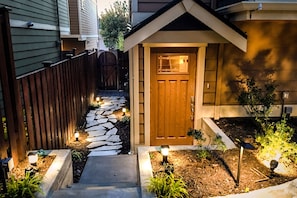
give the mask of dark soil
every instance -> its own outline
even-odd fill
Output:
[[[240,179],[239,186],[236,185],[238,167],[239,149],[233,149],[225,152],[219,151],[211,151],[210,157],[203,159],[199,159],[197,155],[197,151],[170,151],[168,159],[169,163],[173,164],[174,168],[174,174],[181,177],[186,184],[190,197],[201,198],[199,197],[221,196],[231,194],[243,193],[250,191],[280,184],[297,178],[297,168],[295,164],[292,173],[287,175],[273,174],[271,179],[271,170],[258,161],[255,150],[244,150],[244,151],[240,174]],[[258,130],[256,123],[250,118],[226,118],[214,122],[234,141],[239,139],[256,146],[254,138]],[[150,154],[153,168],[155,174],[160,171],[164,171],[164,166],[161,165],[162,157],[159,152],[154,152]],[[294,126],[293,122],[291,122],[293,127]]]

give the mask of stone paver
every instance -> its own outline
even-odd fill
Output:
[[[87,141],[92,142],[87,146],[91,151],[88,156],[96,156],[117,155],[121,150],[122,146],[122,142],[120,138],[117,134],[118,130],[114,125],[118,120],[114,112],[120,109],[125,106],[126,101],[125,97],[113,96],[109,97],[101,97],[104,103],[100,105],[100,107],[90,111],[86,116],[86,127],[85,131],[89,134],[88,135]]]

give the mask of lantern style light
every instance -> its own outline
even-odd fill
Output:
[[[28,153],[28,160],[31,165],[36,165],[36,164],[38,160],[38,153],[36,152],[32,152],[34,151]]]
[[[162,165],[163,164],[167,164],[168,162],[169,148],[169,146],[167,145],[161,145],[161,153],[163,157]]]
[[[75,140],[78,141],[79,136],[79,132],[77,131],[75,131],[74,137],[75,135]]]

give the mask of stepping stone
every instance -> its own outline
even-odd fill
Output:
[[[88,132],[89,138],[92,137],[102,136],[105,135],[106,131],[105,128],[104,130],[98,131],[92,131]]]
[[[99,124],[96,120],[94,121],[93,121],[89,123],[86,124],[86,128],[89,128],[93,126],[99,125]]]
[[[106,123],[101,125],[100,126],[110,129],[111,129],[115,126],[111,123],[109,122]]]
[[[110,136],[107,140],[106,138],[106,141],[113,142],[120,142],[121,141],[119,137],[119,135],[114,135]]]
[[[105,111],[102,115],[108,116],[109,115],[113,114],[113,111]]]
[[[106,133],[106,135],[111,135],[109,136],[114,135],[118,132],[118,129],[115,127],[113,128]]]
[[[108,118],[102,118],[96,121],[100,124],[106,123],[108,120]]]
[[[88,145],[87,144],[87,148],[91,149],[94,148],[101,146],[106,145],[106,141],[100,141],[96,142],[93,142]]]
[[[90,155],[89,153],[88,157],[95,156],[104,156],[113,155],[117,155],[118,153],[118,151],[114,150],[110,150],[112,151],[94,151],[90,152]]]
[[[104,141],[105,141],[112,136],[108,135],[102,135],[104,136],[99,136],[87,138],[86,140],[93,143],[93,142]]]
[[[97,120],[104,118],[105,118],[107,117],[102,115],[98,115],[94,118]]]
[[[107,145],[111,146],[114,145],[121,145],[123,143],[121,142],[107,142],[106,140]]]
[[[92,131],[101,131],[103,129],[104,131],[104,127],[101,125],[97,125],[99,126],[93,126],[89,128],[88,127],[85,131],[87,132]]]
[[[121,146],[123,145],[113,145],[111,146],[103,146],[93,149],[89,150],[92,151],[106,151],[113,150],[117,150],[123,147]]]
[[[97,116],[102,114],[104,111],[102,110],[98,110],[98,112],[97,110],[95,114],[97,115]]]
[[[110,122],[115,123],[117,122],[117,119],[109,119]]]
[[[96,111],[90,111],[86,116],[86,117],[90,117],[95,115]]]
[[[108,115],[107,118],[116,118],[116,115],[112,114],[110,115]]]
[[[86,119],[87,123],[92,122],[95,118],[95,116],[91,115],[88,117],[86,117]]]

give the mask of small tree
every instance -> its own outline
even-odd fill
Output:
[[[101,29],[100,33],[103,37],[104,43],[109,49],[118,49],[123,50],[123,35],[128,31],[129,21],[129,8],[126,2],[127,1],[120,2],[122,1],[117,1],[109,8],[111,9],[105,9],[105,13],[101,14],[100,19],[100,29]]]
[[[265,127],[265,125],[269,119],[270,113],[271,115],[273,105],[275,101],[275,91],[277,86],[274,81],[273,81],[269,79],[265,84],[263,88],[257,85],[254,78],[249,78],[251,79],[242,80],[243,84],[242,85],[242,90],[239,95],[238,98],[239,103],[246,108],[247,112],[252,116],[256,118],[254,119],[263,127]]]

